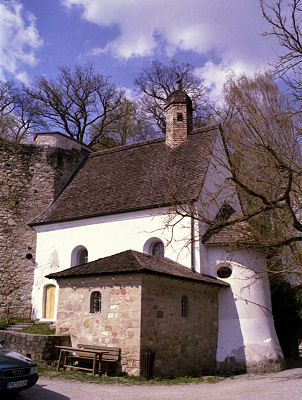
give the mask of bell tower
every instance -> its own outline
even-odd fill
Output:
[[[166,101],[165,112],[166,110],[166,143],[169,147],[174,148],[183,143],[186,139],[193,127],[192,118],[192,114],[193,110],[192,106],[192,102],[189,96],[182,90],[181,81],[177,81],[178,86],[177,89],[169,95]]]

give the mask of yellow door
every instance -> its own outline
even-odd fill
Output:
[[[53,319],[54,317],[55,296],[55,289],[56,289],[54,285],[50,285],[46,287],[45,296],[45,298],[44,317],[48,319]]]

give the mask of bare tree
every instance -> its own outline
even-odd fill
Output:
[[[195,120],[200,124],[204,122],[208,117],[208,111],[206,101],[206,91],[201,79],[195,74],[195,68],[191,64],[185,63],[180,64],[175,61],[171,61],[169,65],[165,65],[158,60],[154,60],[150,68],[143,69],[135,81],[135,83],[142,95],[139,102],[141,109],[144,113],[146,119],[157,126],[162,133],[165,133],[165,112],[164,114],[165,101],[170,94],[177,89],[177,82],[180,82],[182,88],[192,99],[195,112]]]
[[[90,132],[90,143],[92,143],[94,148],[98,150],[127,144],[143,140],[151,139],[155,134],[153,127],[145,120],[144,116],[140,114],[136,103],[125,98],[121,101],[119,106],[116,110],[117,118],[112,120],[112,123],[110,124],[104,129],[101,123],[97,123],[92,126]]]
[[[231,180],[236,186],[241,197],[244,214],[239,220],[251,220],[260,217],[259,224],[266,214],[273,218],[261,241],[269,247],[281,247],[301,240],[302,225],[300,212],[302,196],[301,189],[301,180],[302,168],[300,153],[301,116],[292,105],[289,98],[280,92],[277,86],[269,75],[259,75],[252,79],[242,76],[237,80],[230,78],[225,86],[225,100],[227,105],[224,114],[219,114],[222,118],[221,134],[228,167],[231,175]],[[275,227],[271,236],[267,234]],[[265,221],[263,228],[268,225]]]
[[[222,229],[239,232],[244,230],[254,238],[251,245],[255,245],[267,251],[274,263],[274,271],[302,273],[301,243],[302,239],[302,166],[300,148],[302,122],[300,113],[296,112],[289,97],[281,93],[270,75],[258,75],[251,79],[244,75],[236,79],[230,76],[224,88],[224,104],[217,112],[220,118],[221,152],[213,156],[220,171],[226,171],[221,184],[215,188],[214,192],[209,194],[209,201],[220,202],[220,212],[214,217],[207,212],[209,204],[176,206],[176,214],[183,217],[191,216],[207,227],[204,234],[196,239],[206,241],[212,235],[217,233]],[[235,192],[238,196],[242,211],[241,213],[228,212],[228,206],[233,200],[230,194]],[[228,192],[227,187],[235,189]]]
[[[279,55],[279,60],[277,66],[278,70],[283,73],[299,65],[302,60],[302,41],[300,24],[301,22],[301,8],[302,4],[301,0],[292,0],[288,1],[280,0],[260,0],[261,9],[264,17],[270,25],[271,30],[266,32],[263,34],[277,38],[282,47],[283,53]]]
[[[37,104],[25,93],[19,89],[14,87],[12,82],[0,81],[0,137],[15,141],[19,141],[30,132],[32,132],[45,126],[44,121],[39,116]]]
[[[117,90],[113,83],[108,79],[96,72],[91,64],[87,64],[83,66],[75,66],[73,70],[66,66],[60,67],[58,76],[53,80],[49,80],[43,76],[36,82],[35,88],[24,88],[24,90],[30,97],[36,101],[39,106],[39,112],[41,117],[43,117],[52,128],[63,129],[69,136],[82,142],[87,139],[86,136],[90,127],[94,124],[98,122],[99,128],[99,133],[115,120],[118,118],[116,110],[119,105],[123,95],[121,91]],[[94,135],[93,142],[97,139]]]
[[[15,90],[12,82],[7,82],[3,80],[0,80],[0,114],[3,116],[8,114],[13,111],[14,108]]]
[[[15,107],[14,104],[15,95],[13,86],[12,82],[7,82],[3,80],[0,80],[0,138],[9,138],[11,131],[12,119],[9,114],[12,113]]]
[[[301,67],[302,57],[302,37],[301,33],[302,11],[302,0],[260,0],[261,9],[264,17],[270,26],[270,30],[264,33],[264,35],[277,38],[281,47],[280,53],[274,66],[278,76],[281,76],[291,89],[295,98],[300,101],[302,100],[302,71]]]

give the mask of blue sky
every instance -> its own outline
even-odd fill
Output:
[[[0,0],[0,76],[8,81],[12,79],[31,85],[35,78],[42,74],[50,78],[56,75],[58,66],[80,64],[92,62],[99,73],[111,77],[118,86],[132,90],[135,77],[143,67],[148,67],[154,58],[167,62],[172,58],[182,62],[189,62],[197,67],[197,74],[205,80],[206,85],[219,91],[228,72],[233,69],[236,73],[244,72],[251,75],[256,71],[264,70],[280,50],[277,43],[261,35],[267,28],[266,22],[262,18],[258,0],[86,0]]]

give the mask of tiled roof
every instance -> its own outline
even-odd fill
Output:
[[[206,232],[203,237],[202,242],[207,245],[216,246],[246,247],[257,247],[259,243],[257,239],[258,236],[256,231],[248,222],[244,221],[243,222],[239,222],[219,228],[211,232]],[[242,216],[237,213],[234,213],[227,221],[231,221]]]
[[[29,225],[35,225],[90,217],[169,205],[197,199],[204,181],[211,153],[217,134],[217,127],[208,127],[189,135],[186,141],[176,148],[172,149],[166,145],[164,138],[119,147],[90,154],[86,161],[79,167],[62,192],[50,207],[41,215],[33,220]]]
[[[166,276],[220,286],[229,286],[228,284],[213,277],[201,274],[197,272],[193,272],[188,268],[167,258],[161,258],[142,253],[132,250],[128,250],[123,252],[116,254],[90,262],[89,263],[77,266],[58,272],[47,275],[47,278],[51,278],[58,279],[62,278],[81,277],[95,275],[121,274],[128,273],[148,273]]]

